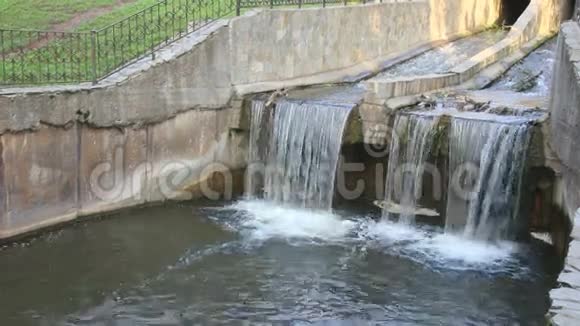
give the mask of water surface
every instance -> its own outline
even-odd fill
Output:
[[[501,40],[507,33],[507,31],[501,30],[490,30],[468,37],[457,40],[428,51],[420,55],[394,67],[389,69],[378,75],[378,77],[384,77],[389,78],[405,76],[419,76],[429,74],[439,74],[449,72],[451,69],[467,60]]]
[[[543,316],[548,307],[547,291],[554,285],[557,263],[550,259],[551,251],[540,243],[524,244],[500,242],[493,245],[463,239],[459,236],[445,235],[436,227],[413,227],[375,221],[368,215],[347,208],[335,214],[292,209],[260,201],[243,201],[235,203],[211,203],[204,206],[185,204],[134,209],[109,218],[79,224],[40,236],[30,241],[3,247],[0,253],[0,319],[3,325],[174,325],[240,324],[244,321],[273,323],[283,325],[414,325],[476,325],[503,324],[544,325]]]

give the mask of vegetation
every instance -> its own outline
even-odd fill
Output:
[[[113,10],[77,27],[74,32],[85,32],[80,34],[13,32],[6,32],[0,37],[3,42],[4,60],[0,60],[0,83],[9,84],[88,81],[105,76],[130,61],[153,51],[157,47],[175,40],[190,31],[201,25],[235,11],[235,0],[213,0],[207,1],[183,0],[138,0]],[[87,33],[95,29],[95,34]],[[93,63],[93,52],[96,59]]]
[[[9,29],[49,29],[52,25],[64,22],[69,20],[77,14],[96,8],[105,7],[109,7],[121,2],[117,0],[0,0],[0,28]]]

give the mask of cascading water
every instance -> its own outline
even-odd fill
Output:
[[[263,188],[264,167],[265,151],[266,147],[262,145],[267,138],[269,110],[266,109],[265,102],[257,100],[252,102],[250,114],[250,123],[249,148],[247,177],[245,179],[246,183],[245,187],[247,197],[254,198],[260,195],[259,191]]]
[[[418,201],[422,196],[423,175],[427,159],[431,151],[434,142],[438,117],[409,114],[398,114],[395,119],[390,148],[383,214],[383,218],[391,218],[398,214],[400,223],[409,224],[414,223]]]
[[[282,100],[277,103],[271,121],[271,127],[266,138],[256,132],[250,136],[250,161],[259,161],[263,163],[263,195],[266,199],[280,203],[288,203],[296,206],[320,209],[331,209],[334,192],[335,175],[338,164],[344,128],[354,104],[336,104]],[[263,104],[254,102],[252,110],[252,130],[264,130],[263,119],[268,110]],[[261,191],[255,189],[261,184],[258,173],[251,173],[249,178],[250,194],[256,194]],[[267,146],[261,141],[269,138]]]
[[[514,124],[455,118],[451,122],[449,150],[449,191],[448,195],[446,228],[448,232],[456,232],[463,227],[463,234],[468,237],[485,240],[496,240],[505,239],[510,231],[515,225],[519,207],[520,191],[530,135],[528,123]]]

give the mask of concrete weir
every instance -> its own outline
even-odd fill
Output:
[[[211,169],[242,171],[246,164],[247,129],[244,131],[240,99],[243,95],[285,87],[356,80],[410,56],[418,50],[460,35],[468,35],[492,25],[500,16],[499,0],[414,0],[329,8],[252,11],[241,17],[215,22],[160,51],[154,59],[145,58],[93,86],[89,84],[22,88],[5,88],[0,90],[0,142],[2,149],[0,169],[0,239],[5,239],[83,216],[156,201],[202,195],[201,186],[215,196],[223,194],[219,186],[226,182],[239,184],[221,176],[207,185],[203,180],[213,180]],[[160,187],[159,179],[172,184]],[[103,185],[95,193],[94,183]]]

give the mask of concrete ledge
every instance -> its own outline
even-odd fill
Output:
[[[412,58],[425,52],[435,47],[446,43],[448,41],[442,40],[425,43],[407,51],[374,59],[343,69],[293,79],[277,81],[238,85],[234,86],[235,93],[241,96],[256,93],[271,91],[283,88],[290,88],[304,86],[309,86],[334,83],[347,83],[358,82],[375,74]]]
[[[373,92],[376,98],[385,99],[423,93],[426,92],[438,89],[447,88],[458,84],[460,80],[458,74],[449,73],[447,74],[430,74],[419,76],[400,77],[381,80],[382,79],[374,79],[366,82],[368,89]]]

